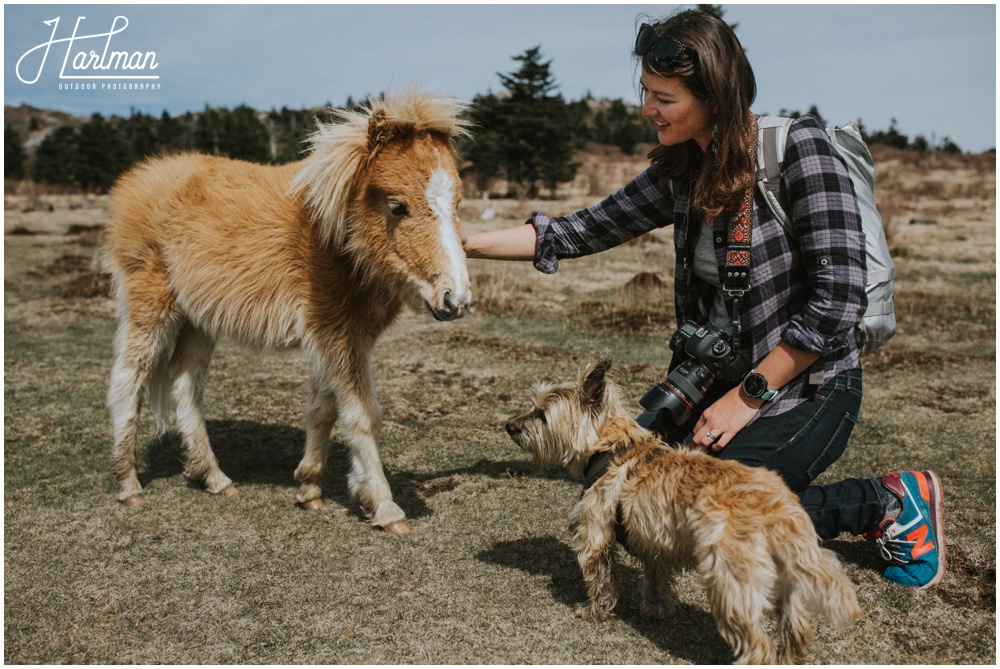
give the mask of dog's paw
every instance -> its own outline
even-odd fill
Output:
[[[675,605],[673,601],[664,601],[646,602],[644,601],[640,603],[640,617],[650,620],[661,620],[672,617],[675,612]]]
[[[576,611],[576,616],[588,622],[602,622],[607,620],[610,616],[610,612],[599,607],[592,603],[587,603],[579,605]]]

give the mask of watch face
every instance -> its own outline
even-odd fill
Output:
[[[748,396],[754,398],[758,398],[762,396],[767,388],[766,380],[761,374],[751,373],[743,380],[743,387]]]

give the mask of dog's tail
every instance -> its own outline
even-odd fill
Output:
[[[816,534],[803,532],[784,545],[785,550],[779,558],[783,566],[781,600],[779,608],[779,658],[782,663],[799,664],[804,662],[813,639],[811,613],[818,614],[835,627],[847,627],[863,615],[853,585],[842,569],[837,557],[832,551],[819,547]]]
[[[815,537],[804,537],[797,555],[785,563],[790,587],[787,592],[788,597],[801,598],[801,603],[820,615],[835,627],[845,627],[857,621],[863,614],[857,599],[855,587],[845,573],[836,554],[832,551],[822,548],[816,543]]]

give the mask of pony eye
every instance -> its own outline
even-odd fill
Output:
[[[407,215],[408,211],[406,205],[401,202],[393,200],[390,200],[388,204],[390,212],[395,216],[401,217]]]

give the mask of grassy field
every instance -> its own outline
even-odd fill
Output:
[[[407,313],[376,348],[374,368],[385,417],[380,446],[390,484],[414,531],[401,538],[365,526],[346,488],[346,453],[335,430],[323,510],[307,512],[295,507],[293,472],[303,448],[302,407],[306,366],[297,353],[264,353],[222,344],[215,358],[207,398],[210,437],[223,468],[241,490],[235,498],[211,496],[184,481],[176,435],[143,444],[141,471],[148,504],[138,510],[117,504],[109,465],[110,429],[104,400],[114,326],[112,306],[95,263],[98,228],[106,215],[102,198],[73,211],[55,197],[55,211],[21,212],[24,199],[11,196],[5,212],[4,417],[4,663],[361,664],[427,663],[710,664],[730,661],[701,594],[689,574],[680,581],[681,606],[671,622],[655,624],[638,618],[637,567],[623,555],[618,614],[606,624],[588,624],[574,617],[574,606],[586,596],[569,542],[567,517],[581,486],[559,470],[535,467],[503,433],[503,420],[524,408],[528,388],[537,381],[568,379],[587,355],[608,346],[617,358],[615,376],[634,400],[663,373],[669,357],[665,341],[673,329],[669,232],[663,232],[591,259],[564,263],[558,275],[542,276],[527,265],[472,261],[476,312],[458,322],[441,324]],[[887,584],[874,545],[847,535],[827,544],[840,554],[867,616],[854,627],[836,632],[820,626],[811,659],[820,664],[996,663],[996,353],[995,176],[992,165],[935,171],[889,157],[880,163],[879,183],[897,264],[898,336],[866,361],[865,405],[849,451],[820,481],[875,475],[903,468],[934,468],[944,483],[950,571],[941,588],[926,594]],[[480,222],[481,204],[472,197],[461,213],[472,231],[518,223],[534,208],[560,214],[587,201],[501,202],[495,219]]]

